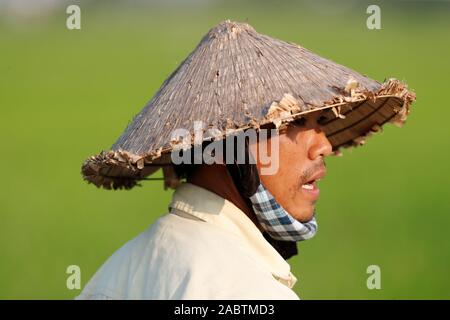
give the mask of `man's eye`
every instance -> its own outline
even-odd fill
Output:
[[[304,118],[300,118],[296,119],[291,122],[292,124],[293,125],[299,127],[305,126],[306,122],[306,119]]]
[[[328,118],[326,116],[322,115],[317,119],[317,123],[320,125],[321,125],[327,122],[328,120]]]

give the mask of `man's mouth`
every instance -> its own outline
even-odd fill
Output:
[[[314,181],[309,182],[302,185],[302,189],[308,190],[312,190],[318,187],[317,186],[315,179]]]
[[[326,171],[325,168],[322,168],[313,175],[307,182],[302,184],[301,188],[304,194],[312,200],[317,200],[320,190],[317,185],[317,182],[321,180],[325,175]]]

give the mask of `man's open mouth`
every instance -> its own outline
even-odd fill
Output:
[[[301,187],[306,190],[312,190],[316,188],[317,188],[316,180],[311,180],[313,181],[310,181],[302,185]]]
[[[321,179],[316,179],[318,180],[311,180],[306,183],[302,184],[301,189],[304,196],[312,201],[316,201],[317,200],[319,196],[320,190],[317,185],[317,182]]]
[[[318,198],[319,194],[319,189],[317,183],[319,181],[324,177],[326,173],[326,169],[324,168],[319,169],[314,175],[311,176],[309,180],[301,185],[301,187],[304,192],[304,194],[308,196],[314,198],[311,200],[315,200]]]

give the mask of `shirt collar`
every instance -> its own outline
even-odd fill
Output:
[[[176,214],[186,214],[212,224],[239,237],[243,245],[246,245],[263,266],[279,281],[291,289],[297,281],[297,279],[290,271],[290,266],[265,238],[261,232],[244,212],[229,201],[208,190],[193,184],[187,183],[183,183],[176,189],[169,207]]]

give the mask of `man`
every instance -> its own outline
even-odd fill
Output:
[[[387,122],[403,123],[415,96],[395,79],[381,85],[350,70],[314,55],[302,48],[260,35],[246,24],[225,21],[211,30],[194,51],[166,81],[156,95],[133,121],[111,150],[90,158],[83,164],[83,174],[86,180],[107,189],[129,188],[162,166],[166,185],[176,188],[168,212],[141,234],[114,253],[85,287],[78,299],[300,299],[293,290],[296,279],[285,259],[296,254],[296,242],[312,238],[317,230],[315,204],[319,196],[318,181],[325,176],[325,158],[341,147],[357,145]],[[234,140],[234,134],[245,134],[253,130],[257,133],[257,140],[245,139],[231,150],[226,148],[208,149],[217,161],[211,163],[191,161],[180,164],[174,160],[176,152],[188,154],[193,161],[195,146],[200,144],[202,152],[218,142]],[[193,124],[195,120],[203,120],[202,133],[219,123],[218,135],[210,134],[198,141],[191,139],[181,141],[172,133],[181,126]],[[270,159],[276,164],[275,171],[267,173],[264,169],[267,164],[259,151],[270,148]],[[314,74],[304,76],[314,67]],[[274,90],[264,90],[271,83]],[[216,122],[217,117],[227,121]],[[272,133],[264,137],[265,130]]]

